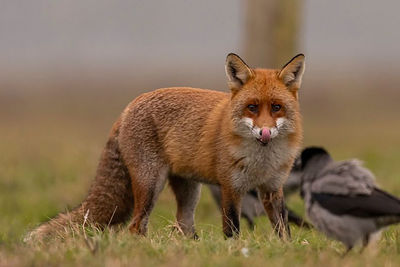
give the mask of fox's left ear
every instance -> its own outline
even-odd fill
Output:
[[[239,56],[233,53],[231,53],[227,55],[225,66],[225,69],[228,80],[228,85],[230,88],[232,92],[236,92],[240,90],[242,86],[250,80],[254,75],[253,71],[248,66]]]
[[[279,73],[278,77],[288,88],[291,92],[295,93],[300,88],[302,80],[302,78],[305,68],[305,56],[302,54],[298,54],[293,58],[283,67]]]

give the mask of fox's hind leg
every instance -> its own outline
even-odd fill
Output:
[[[174,175],[169,176],[170,185],[175,195],[177,203],[177,214],[176,214],[178,225],[180,229],[186,235],[193,236],[194,238],[198,238],[195,232],[194,221],[194,212],[200,197],[201,188],[201,184],[192,180],[182,178]]]
[[[157,164],[153,162],[151,168],[147,168],[144,166],[140,166],[140,168],[133,171],[134,175],[132,175],[132,186],[134,198],[134,208],[133,219],[131,224],[129,228],[132,233],[136,233],[142,235],[146,235],[147,229],[148,219],[153,208],[156,200],[159,194],[164,187],[167,178],[168,172],[168,167],[163,164]]]
[[[128,170],[131,177],[131,181],[134,200],[134,208],[133,219],[130,228],[130,232],[145,235],[147,231],[147,225],[149,216],[154,206],[155,202],[167,179],[170,167],[165,156],[163,149],[163,145],[159,138],[158,124],[154,122],[155,117],[150,113],[152,109],[147,106],[150,103],[144,104],[136,104],[134,100],[125,110],[121,116],[121,123],[118,144],[121,151],[122,159]],[[111,192],[114,194],[119,194],[119,192]]]

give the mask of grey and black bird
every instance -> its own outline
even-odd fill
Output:
[[[375,182],[374,175],[357,160],[334,161],[325,149],[316,147],[304,149],[301,155],[301,193],[305,201],[306,213],[310,221],[316,228],[329,237],[342,242],[347,248],[346,253],[352,249],[355,245],[360,243],[365,247],[369,242],[372,234],[376,233],[383,227],[400,222],[400,199],[378,188]]]

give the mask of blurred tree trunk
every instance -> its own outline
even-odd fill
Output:
[[[245,14],[244,57],[249,64],[255,67],[276,68],[280,68],[290,59],[297,54],[300,24],[303,0],[245,0]]]

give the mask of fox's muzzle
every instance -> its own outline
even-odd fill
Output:
[[[259,141],[263,143],[263,144],[267,144],[270,141],[271,137],[271,133],[270,129],[269,129],[265,127],[261,129],[259,135],[260,133],[260,136]]]

